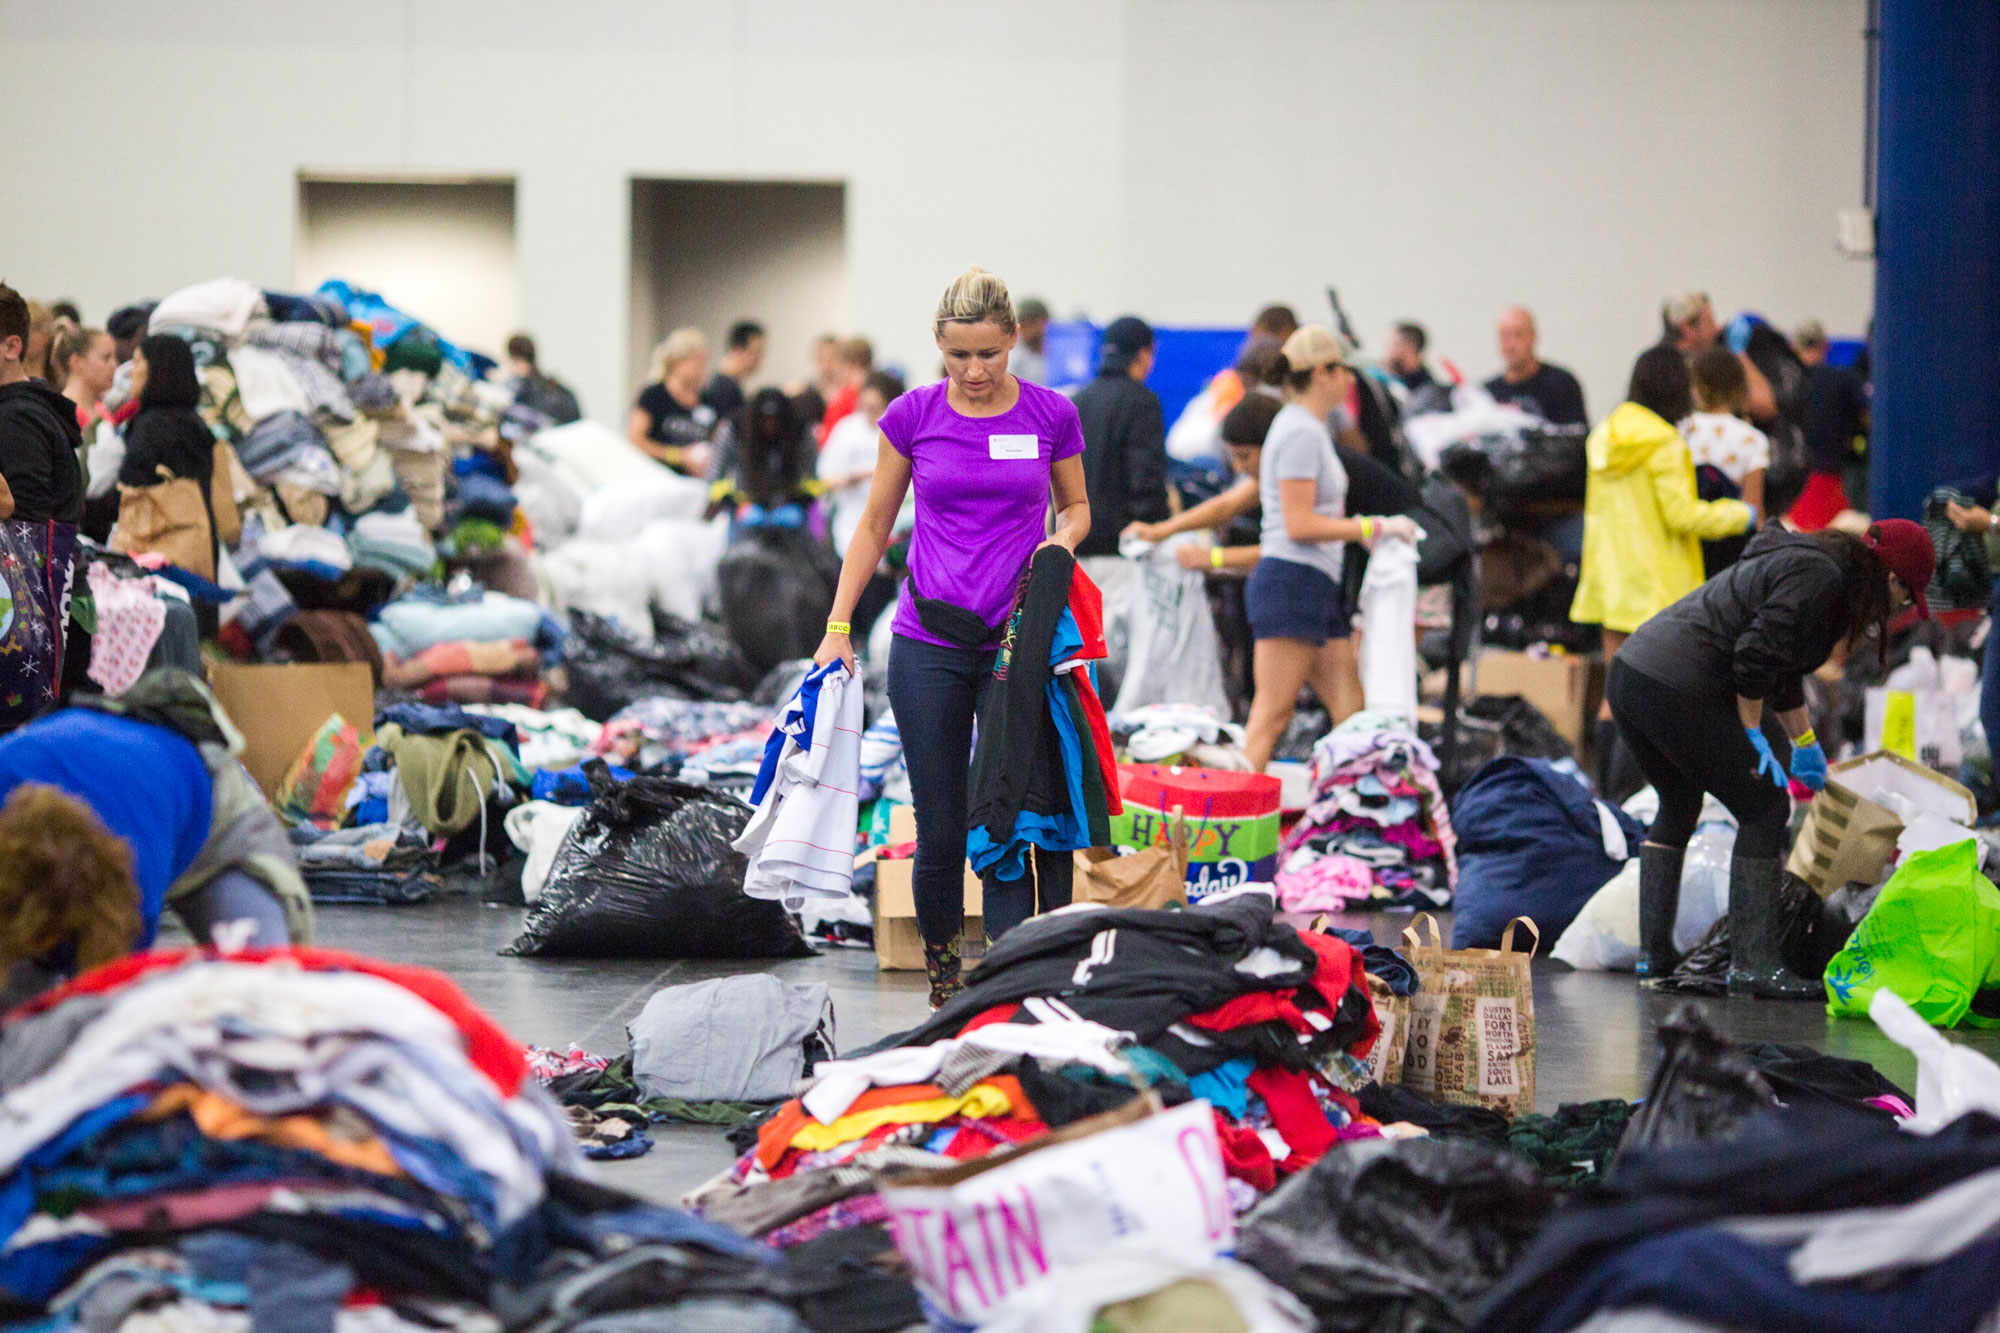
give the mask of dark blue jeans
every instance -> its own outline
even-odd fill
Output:
[[[964,883],[968,814],[968,783],[976,709],[991,680],[996,653],[940,646],[897,635],[889,658],[888,689],[910,777],[918,835],[912,886],[920,933],[928,944],[945,944],[957,938],[964,926]],[[982,877],[983,915],[986,936],[996,939],[1035,912],[1039,893],[1041,911],[1069,904],[1073,870],[1072,853],[1037,850],[1034,858],[1035,874],[1009,883]]]
[[[1996,773],[2000,773],[2000,580],[1996,580],[1991,607],[1992,619],[1985,642],[1979,715],[1990,749],[1996,756]]]

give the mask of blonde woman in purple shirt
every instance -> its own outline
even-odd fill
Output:
[[[854,662],[848,622],[888,543],[906,493],[914,486],[914,523],[906,578],[894,614],[888,691],[902,735],[919,827],[913,889],[934,1008],[958,992],[973,718],[988,683],[1019,578],[1040,545],[1057,543],[1072,552],[1091,527],[1081,456],[1084,447],[1077,412],[1067,397],[1009,373],[1008,359],[1018,337],[1015,313],[1005,283],[975,266],[954,281],[939,301],[933,330],[948,378],[898,397],[879,420],[878,460],[865,511],[847,549],[826,633],[814,660]],[[1069,855],[1037,857],[1037,876],[986,885],[983,910],[988,933],[995,937],[1034,911],[1038,878],[1043,909],[1067,902]],[[1049,536],[1045,515],[1053,506],[1057,527]]]

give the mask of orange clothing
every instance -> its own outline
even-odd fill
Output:
[[[145,1119],[158,1121],[185,1109],[203,1135],[216,1140],[256,1140],[276,1146],[310,1151],[338,1165],[390,1177],[403,1178],[407,1175],[381,1140],[370,1132],[364,1138],[336,1132],[335,1126],[315,1115],[297,1114],[274,1118],[255,1115],[222,1095],[182,1082],[163,1091],[143,1115]]]

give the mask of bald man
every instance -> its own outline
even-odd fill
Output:
[[[1554,425],[1588,426],[1588,419],[1581,385],[1569,370],[1540,361],[1537,355],[1537,328],[1532,313],[1521,307],[1510,307],[1500,315],[1497,326],[1498,344],[1503,364],[1502,373],[1486,382],[1484,388],[1499,402],[1512,403]]]

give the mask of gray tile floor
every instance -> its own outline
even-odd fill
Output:
[[[764,969],[791,980],[825,980],[835,1000],[839,1045],[847,1050],[916,1024],[928,1013],[921,973],[878,972],[872,952],[836,949],[816,958],[773,963],[696,961],[519,959],[497,953],[517,934],[524,912],[452,898],[410,908],[323,907],[318,915],[320,944],[445,971],[522,1042],[619,1054],[626,1049],[625,1025],[662,986]],[[1538,1036],[1537,1107],[1546,1112],[1565,1102],[1641,1095],[1656,1058],[1651,1033],[1680,1000],[1640,991],[1630,975],[1575,972],[1558,963],[1538,961],[1534,967]],[[1832,1019],[1817,1005],[1719,999],[1700,1002],[1713,1020],[1737,1041],[1778,1040],[1870,1062],[1907,1090],[1913,1091],[1914,1060],[1864,1019]],[[731,1153],[720,1131],[708,1127],[658,1126],[655,1151],[643,1158],[598,1167],[604,1181],[668,1202],[729,1164]],[[1397,939],[1407,918],[1377,915],[1339,923],[1374,928],[1378,939]],[[1953,1038],[2000,1057],[2000,1031],[1953,1032]]]

